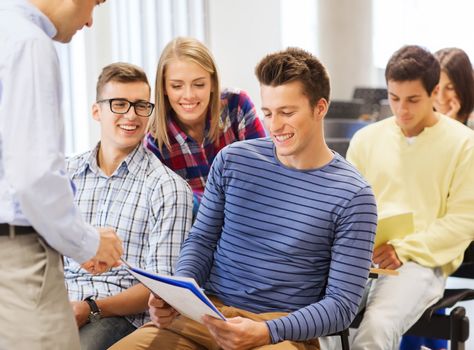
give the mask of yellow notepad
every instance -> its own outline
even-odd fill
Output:
[[[375,238],[374,248],[375,248],[388,241],[394,239],[399,239],[404,237],[414,232],[414,224],[413,213],[408,212],[382,218],[378,220]]]

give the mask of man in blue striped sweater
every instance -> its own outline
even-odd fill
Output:
[[[139,329],[116,345],[113,349],[319,349],[317,337],[347,328],[357,311],[368,276],[376,224],[376,207],[371,189],[355,169],[326,145],[323,133],[323,120],[328,108],[330,84],[326,70],[314,56],[300,49],[292,48],[266,56],[257,66],[256,73],[261,85],[262,108],[266,126],[271,137],[234,143],[221,151],[214,161],[195,223],[183,247],[176,270],[176,275],[194,277],[228,320],[224,321],[205,316],[201,324],[180,316],[160,299],[152,296],[149,303],[153,323]]]

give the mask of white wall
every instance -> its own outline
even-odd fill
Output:
[[[100,130],[98,122],[92,119],[91,112],[91,107],[95,99],[97,78],[103,67],[113,62],[112,47],[110,37],[111,26],[110,21],[110,8],[105,5],[97,7],[94,13],[94,20],[93,27],[89,29],[85,29],[84,33],[87,53],[85,58],[87,70],[84,72],[88,88],[86,97],[88,102],[87,111],[89,114],[84,116],[84,120],[87,119],[87,123],[89,130],[89,145],[93,148],[100,138]]]
[[[319,34],[319,47],[320,59],[327,67],[331,78],[332,92],[332,99],[351,99],[354,86],[376,86],[376,70],[373,65],[372,54],[372,0],[333,0],[329,1],[321,0],[319,4],[317,26],[316,30]]]
[[[259,107],[259,98],[258,85],[253,72],[255,66],[264,55],[284,48],[281,37],[285,37],[285,46],[298,46],[301,41],[300,36],[306,33],[287,33],[282,30],[291,30],[291,24],[286,23],[286,28],[282,26],[285,13],[281,13],[280,0],[209,0],[209,44],[219,65],[224,85],[240,87],[248,91],[255,104]],[[350,99],[355,86],[377,86],[377,73],[372,61],[372,0],[319,0],[314,0],[317,5],[314,13],[301,13],[299,20],[314,23],[315,39],[314,47],[317,55],[328,69],[331,77],[332,99]],[[298,1],[292,1],[297,7]]]
[[[371,8],[372,0],[313,0],[315,4],[315,12],[304,10],[296,20],[291,16],[285,16],[285,6],[281,7],[281,0],[208,0],[209,15],[205,19],[208,31],[208,45],[215,56],[221,75],[223,86],[236,87],[246,90],[260,112],[260,99],[258,83],[254,73],[255,66],[266,54],[282,49],[287,46],[299,46],[301,42],[300,34],[309,34],[288,32],[292,29],[291,21],[307,21],[315,32],[308,35],[315,38],[314,50],[328,69],[331,77],[332,90],[331,99],[349,99],[355,85],[377,86],[376,72],[372,65],[371,28]],[[96,79],[102,67],[114,61],[110,41],[110,7],[106,5],[96,8],[93,28],[85,30],[87,55],[85,76],[87,85],[86,98],[88,102],[87,111],[94,100]],[[82,121],[89,130],[89,139],[87,143],[92,146],[99,139],[99,130],[97,124],[87,114]],[[301,27],[301,23],[295,23],[293,27]],[[294,0],[295,7],[300,0]],[[311,48],[303,47],[311,52]]]
[[[260,113],[260,98],[258,82],[254,74],[254,67],[266,54],[281,49],[280,16],[279,0],[209,0],[209,16],[208,20],[209,38],[208,44],[216,59],[222,79],[222,87],[237,87],[247,91],[257,108]]]

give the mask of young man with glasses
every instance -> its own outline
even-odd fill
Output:
[[[0,296],[0,349],[67,349],[76,350],[80,348],[77,329],[64,285],[61,254],[71,257],[95,273],[104,271],[117,264],[122,252],[121,242],[111,228],[95,228],[85,223],[73,201],[73,193],[70,181],[65,170],[63,121],[61,111],[61,84],[57,53],[52,41],[69,42],[77,31],[86,26],[91,27],[93,9],[105,0],[1,0],[0,5]]]
[[[182,243],[190,228],[192,215],[192,193],[186,182],[179,176],[164,166],[158,158],[144,147],[142,142],[149,116],[153,113],[154,105],[149,102],[150,88],[146,75],[139,67],[124,63],[115,63],[104,67],[97,83],[97,102],[92,105],[92,117],[101,124],[101,138],[95,149],[67,160],[67,169],[76,188],[75,200],[86,220],[96,227],[108,226],[114,228],[124,244],[124,259],[134,266],[164,274],[171,274]],[[65,259],[65,275],[69,294],[79,328],[82,350],[94,350],[105,349],[143,324],[147,320],[146,311],[149,291],[133,279],[122,266],[111,270],[99,276],[90,274],[71,259]]]

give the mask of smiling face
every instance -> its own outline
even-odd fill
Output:
[[[212,86],[210,73],[197,64],[191,61],[174,59],[167,64],[165,72],[165,93],[168,98],[171,107],[174,111],[178,121],[185,131],[191,129],[197,125],[204,126],[205,120],[211,96]]]
[[[136,115],[135,110],[132,106],[126,114],[119,114],[113,113],[110,109],[110,103],[108,101],[100,103],[95,103],[92,108],[92,114],[94,119],[100,122],[101,130],[101,148],[111,149],[120,154],[126,155],[132,151],[141,141],[145,134],[145,129],[148,121],[148,117],[143,117]],[[143,101],[148,102],[150,97],[150,90],[148,85],[144,82],[135,82],[123,83],[114,81],[110,81],[104,85],[100,95],[101,100],[106,100],[114,98],[125,99],[132,102]]]
[[[321,130],[322,126],[322,119],[327,110],[327,103],[325,99],[320,99],[314,108],[311,107],[308,97],[303,94],[303,90],[301,82],[297,81],[277,86],[261,85],[262,110],[264,115],[264,123],[275,145],[278,158],[283,164],[289,167],[300,169],[307,169],[312,168],[315,163],[317,153],[321,148],[324,143]]]
[[[390,106],[398,124],[405,136],[409,137],[416,136],[422,132],[425,127],[432,126],[438,121],[433,109],[434,92],[429,96],[420,79],[411,81],[397,81],[389,80],[387,86]]]
[[[445,72],[441,71],[440,77],[439,86],[435,93],[435,98],[434,103],[436,110],[444,114],[451,116],[449,112],[453,109],[453,104],[459,104],[459,99],[456,93],[454,85]]]

